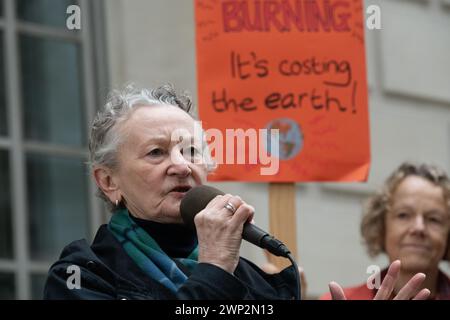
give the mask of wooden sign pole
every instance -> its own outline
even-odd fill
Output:
[[[296,231],[295,183],[269,183],[269,209],[270,219],[269,223],[270,233],[275,237],[283,242],[291,251],[291,252],[298,262]],[[291,264],[289,260],[284,258],[269,255],[269,261],[280,269],[283,269]]]

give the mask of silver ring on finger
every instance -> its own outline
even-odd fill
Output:
[[[236,211],[236,208],[235,207],[232,203],[228,202],[227,202],[224,207],[224,208],[228,209],[233,215]]]

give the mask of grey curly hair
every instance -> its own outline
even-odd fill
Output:
[[[385,251],[385,223],[386,215],[389,210],[393,195],[398,185],[407,177],[413,175],[421,177],[442,188],[448,211],[450,211],[450,181],[445,171],[435,165],[425,164],[417,164],[406,162],[398,167],[388,178],[380,190],[368,199],[365,205],[363,217],[360,230],[369,255],[373,257]],[[447,242],[447,250],[443,258],[445,260],[450,260],[450,231]]]
[[[89,143],[90,159],[90,165],[91,169],[97,166],[103,166],[112,169],[117,168],[117,150],[123,138],[116,130],[118,125],[128,119],[134,109],[139,106],[169,105],[178,107],[187,113],[195,120],[195,116],[191,113],[192,102],[191,97],[186,93],[177,93],[172,85],[168,84],[151,89],[140,88],[133,84],[127,84],[122,89],[116,90],[112,90],[108,95],[107,101],[103,108],[98,112],[91,126]],[[101,199],[105,201],[109,211],[113,211],[115,206],[98,187],[97,194]],[[209,157],[209,150],[207,150],[208,156],[207,167],[208,171],[213,170],[214,165]]]

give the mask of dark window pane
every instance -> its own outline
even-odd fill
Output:
[[[29,210],[29,226],[30,256],[34,260],[54,261],[59,255],[63,247],[73,241],[87,237],[88,231],[88,202],[87,191],[88,175],[82,160],[41,155],[29,153],[26,160],[27,170],[27,179]]]
[[[15,292],[14,275],[9,273],[0,273],[0,300],[6,300],[6,299],[10,300],[15,299]]]
[[[66,26],[66,21],[69,16],[66,12],[67,11],[67,7],[73,4],[77,4],[77,1],[69,0],[17,0],[17,15],[19,19],[35,23],[44,24],[49,26],[65,28]]]
[[[42,300],[43,298],[43,293],[46,280],[47,276],[45,275],[32,275],[31,278],[31,298],[34,300]]]
[[[12,234],[11,211],[11,185],[9,171],[10,173],[9,163],[8,152],[0,149],[0,258],[9,259],[13,257]]]
[[[22,91],[26,139],[76,146],[83,146],[84,134],[82,99],[80,85],[80,70],[79,47],[73,43],[26,36],[20,36],[20,43],[22,78]]]
[[[3,36],[3,32],[0,31],[0,135],[6,135],[7,133],[7,118],[6,109],[5,88],[5,84],[4,77],[5,73],[4,60],[4,49]]]

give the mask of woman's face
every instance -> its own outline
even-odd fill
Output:
[[[113,178],[118,187],[118,191],[130,212],[137,217],[164,223],[181,223],[180,208],[180,203],[185,193],[191,188],[203,184],[206,180],[207,173],[206,166],[198,161],[201,157],[201,145],[195,145],[185,136],[181,144],[179,138],[180,129],[194,137],[194,120],[184,111],[174,106],[162,105],[160,106],[148,106],[138,107],[132,114],[118,129],[123,140],[118,150],[118,168],[113,174]]]
[[[414,272],[424,272],[437,268],[438,264],[446,253],[447,240],[449,235],[450,221],[449,211],[445,202],[442,188],[437,186],[425,179],[418,176],[407,176],[397,187],[392,198],[391,209],[387,214],[385,223],[386,231],[386,250],[391,262],[399,258],[402,263],[402,269]]]

